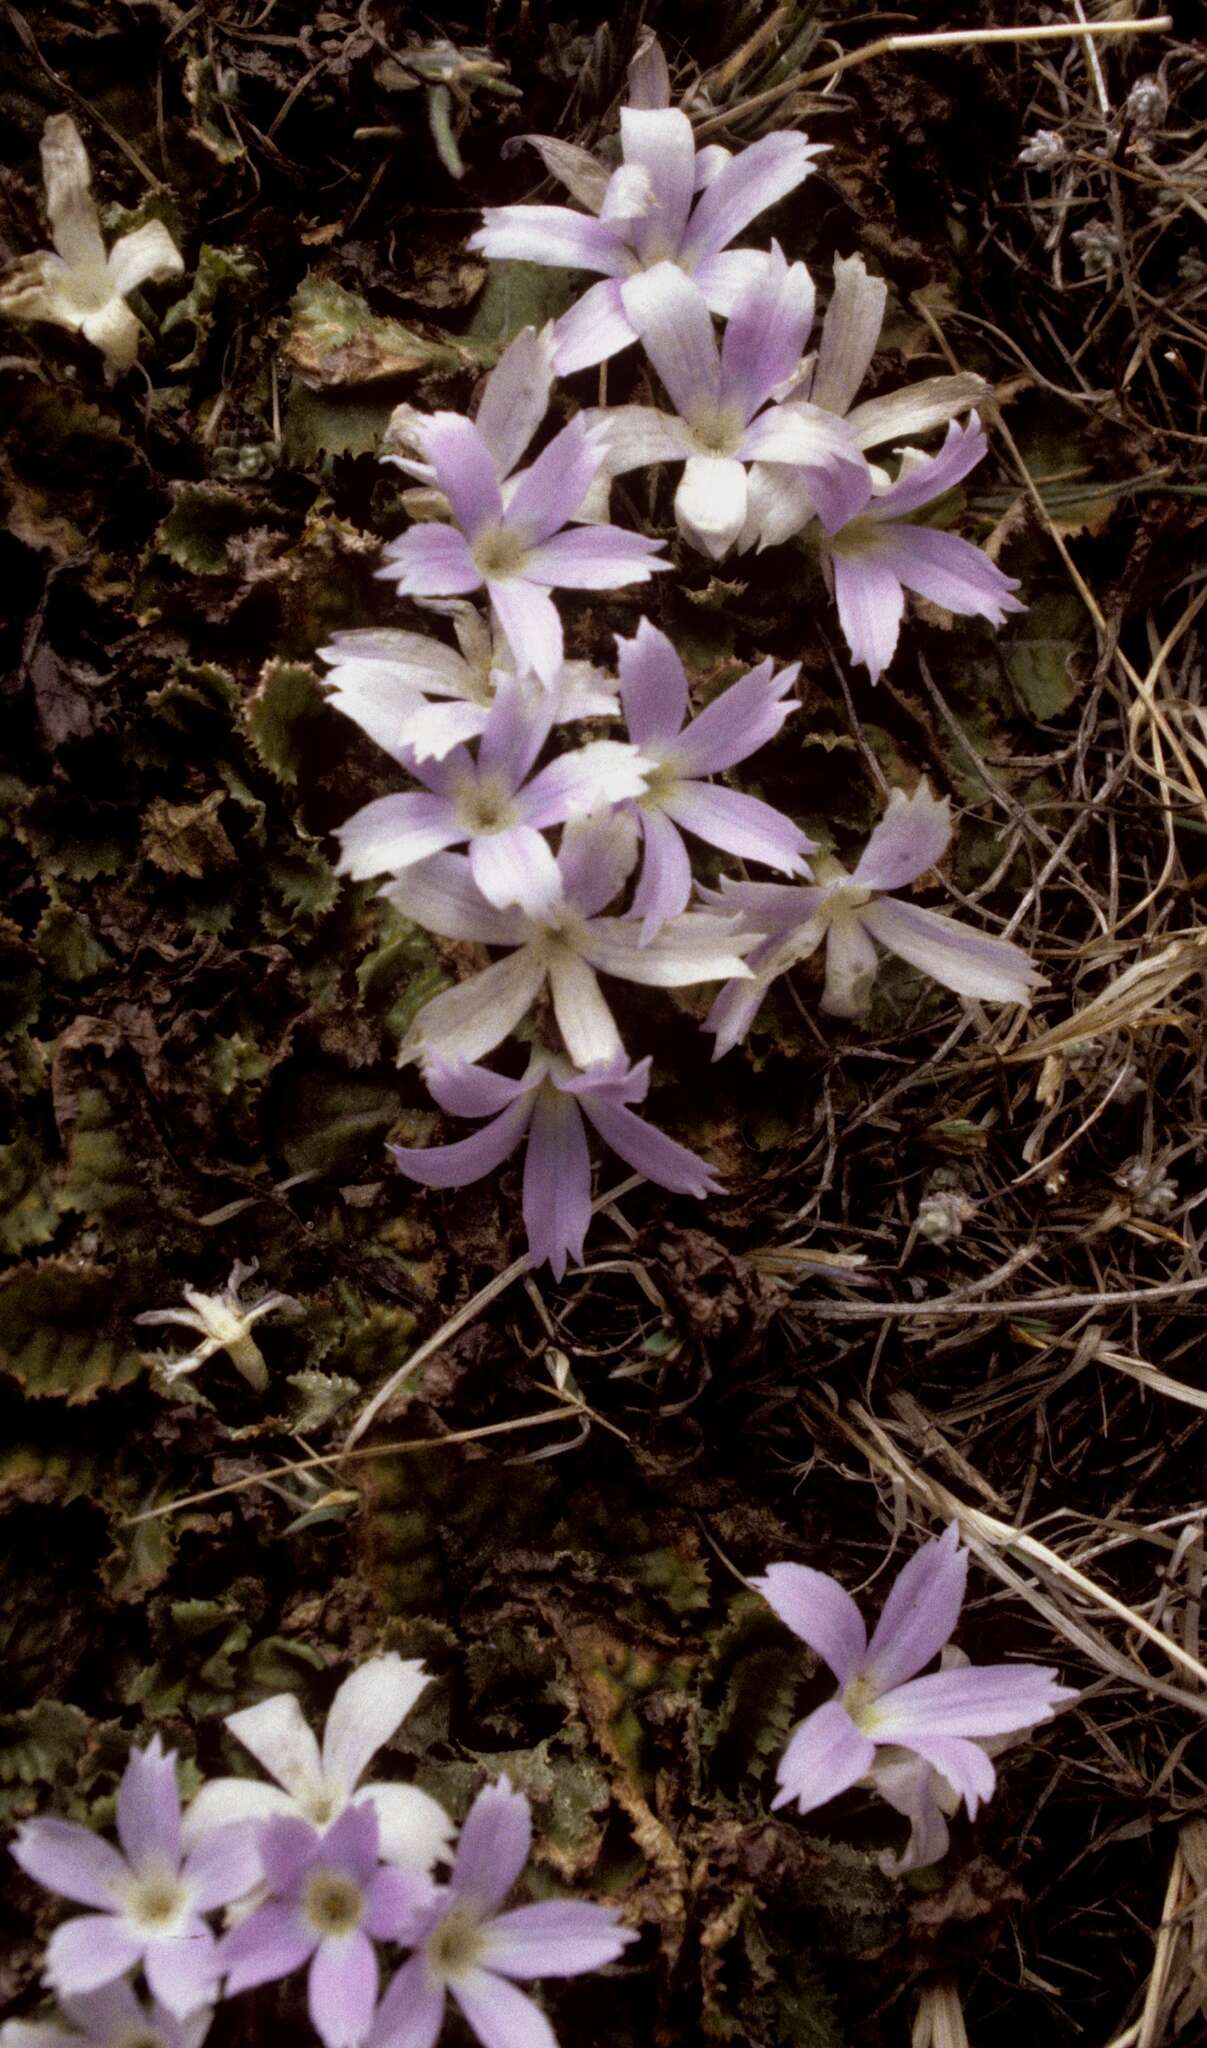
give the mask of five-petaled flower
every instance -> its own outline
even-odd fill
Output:
[[[512,1980],[582,1974],[616,1960],[635,1935],[621,1925],[616,1910],[574,1899],[551,1900],[500,1911],[528,1858],[532,1822],[527,1799],[504,1778],[478,1793],[461,1830],[450,1883],[441,1889],[409,1937],[417,1950],[400,1969],[383,1997],[365,2048],[435,2048],[450,1992],[484,2048],[556,2048],[556,2040],[543,2013]]]
[[[70,115],[56,114],[46,120],[41,147],[46,203],[54,251],[39,251],[21,258],[0,284],[0,312],[16,319],[44,322],[80,332],[103,353],[108,381],[134,366],[143,329],[125,299],[142,284],[182,274],[185,265],[164,224],[156,219],[120,237],[106,252],[91,186],[91,171],[84,144]]]
[[[216,1828],[285,1815],[324,1829],[339,1818],[353,1800],[371,1805],[378,1819],[380,1855],[387,1861],[426,1872],[448,1853],[452,1826],[440,1803],[415,1786],[382,1782],[360,1783],[372,1758],[391,1739],[431,1680],[422,1663],[390,1653],[363,1663],[340,1684],[328,1712],[321,1749],[293,1694],[281,1694],[226,1717],[225,1725],[276,1781],[273,1785],[249,1778],[217,1778],[203,1785],[186,1810],[183,1826],[186,1846],[202,1841]]]
[[[472,1137],[447,1145],[417,1149],[389,1146],[396,1165],[405,1175],[431,1188],[464,1186],[499,1167],[527,1136],[523,1189],[523,1214],[532,1262],[549,1262],[556,1279],[563,1277],[568,1257],[580,1262],[591,1213],[591,1175],[584,1116],[612,1151],[648,1179],[674,1192],[700,1197],[721,1187],[702,1159],[637,1116],[630,1105],[645,1099],[649,1080],[649,1058],[630,1070],[624,1055],[577,1072],[564,1057],[534,1050],[525,1075],[516,1081],[464,1062],[446,1061],[433,1052],[425,1063],[425,1079],[434,1098],[448,1114],[491,1119]]]
[[[176,2017],[185,2017],[213,2000],[219,1969],[214,1936],[202,1916],[245,1895],[257,1881],[259,1869],[254,1839],[247,1827],[222,1827],[184,1854],[174,1752],[165,1754],[157,1734],[144,1751],[132,1750],[117,1795],[117,1831],[120,1849],[83,1826],[56,1819],[35,1819],[22,1826],[11,1851],[23,1870],[43,1886],[93,1910],[64,1922],[51,1936],[46,1955],[46,1980],[61,1998],[90,1993],[124,1975],[141,1962],[153,1995]]]
[[[838,1695],[809,1714],[795,1729],[777,1767],[776,1807],[795,1802],[802,1815],[814,1811],[859,1783],[872,1769],[883,1746],[909,1753],[942,1777],[967,1806],[970,1819],[995,1790],[995,1767],[978,1738],[996,1737],[1042,1723],[1075,1694],[1059,1684],[1055,1669],[1027,1664],[968,1665],[920,1675],[954,1632],[965,1594],[969,1554],[960,1548],[957,1523],[917,1551],[895,1580],[870,1641],[861,1614],[850,1594],[830,1575],[793,1563],[775,1563],[753,1582],[785,1624],[826,1662],[840,1686]]]
[[[12,2019],[0,2027],[0,2048],[202,2048],[212,2020],[212,2010],[205,2006],[181,2019],[157,2001],[145,2007],[126,1978],[119,1978],[91,1992],[62,1996],[59,2002],[60,2019],[30,2022]]]
[[[877,943],[955,993],[984,1001],[1026,1003],[1043,978],[1023,952],[1010,942],[980,934],[953,918],[900,899],[894,893],[934,866],[948,847],[952,831],[948,798],[936,800],[922,782],[911,796],[894,789],[885,815],[874,829],[853,874],[834,860],[813,863],[820,879],[809,885],[749,884],[723,880],[720,890],[703,893],[718,908],[741,911],[763,936],[748,958],[749,977],[728,985],[717,998],[704,1027],[716,1035],[715,1059],[721,1057],[745,1036],[773,980],[826,945],[826,965],[821,1010],[839,1017],[857,1017],[867,1008],[877,967]]]

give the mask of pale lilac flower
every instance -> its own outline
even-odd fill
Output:
[[[813,314],[813,287],[803,263],[788,264],[774,244],[760,274],[735,303],[719,350],[708,305],[697,286],[671,263],[658,264],[626,288],[628,312],[677,412],[670,415],[645,406],[623,406],[587,414],[612,476],[659,461],[686,464],[675,497],[676,521],[688,541],[719,560],[741,535],[748,516],[748,461],[791,465],[804,473],[827,528],[839,529],[867,502],[869,471],[844,420],[803,402],[786,409],[768,401],[796,373]]]
[[[546,988],[568,1053],[577,1067],[613,1061],[623,1056],[623,1043],[596,976],[601,973],[650,986],[683,986],[745,974],[744,956],[758,941],[758,935],[734,929],[738,920],[692,911],[670,921],[652,942],[642,945],[639,925],[631,919],[599,915],[623,887],[636,859],[637,831],[631,817],[623,809],[565,826],[557,859],[559,893],[536,918],[517,909],[499,911],[480,894],[467,857],[449,853],[432,856],[380,892],[406,917],[444,937],[507,949],[506,957],[429,1001],[418,1014],[399,1057],[404,1060],[431,1056],[473,1062],[488,1054],[520,1023]]]
[[[558,871],[543,830],[604,805],[631,799],[644,791],[646,761],[633,745],[602,739],[560,755],[528,779],[552,727],[552,699],[531,698],[514,679],[504,679],[484,726],[476,755],[457,747],[440,762],[408,764],[425,790],[376,798],[337,829],[342,851],[337,871],[361,880],[386,872],[398,875],[433,854],[467,841],[473,879],[487,900],[500,909],[516,904],[535,915],[560,894]]]
[[[427,600],[428,608],[451,617],[457,648],[421,634],[390,628],[355,629],[335,634],[319,654],[334,666],[326,680],[331,706],[350,718],[399,765],[444,757],[455,747],[480,737],[501,682],[514,678],[530,700],[539,699],[551,709],[554,724],[616,715],[620,707],[609,677],[586,660],[566,661],[548,690],[530,676],[516,677],[514,657],[502,632],[494,632],[471,602],[455,600]]]
[[[321,1750],[292,1693],[281,1694],[225,1717],[225,1725],[277,1783],[235,1777],[211,1780],[202,1786],[184,1814],[184,1841],[191,1846],[227,1824],[287,1815],[323,1829],[339,1818],[353,1800],[371,1806],[378,1820],[380,1854],[386,1861],[425,1872],[447,1855],[452,1836],[452,1823],[438,1802],[415,1786],[387,1782],[360,1783],[373,1757],[390,1740],[431,1680],[422,1663],[390,1653],[363,1663],[340,1684],[328,1712]]]
[[[825,945],[825,986],[820,1008],[829,1015],[856,1018],[867,1009],[878,963],[877,944],[959,995],[984,1001],[1026,1003],[1043,978],[1018,946],[976,932],[955,919],[893,895],[939,861],[952,838],[949,799],[936,800],[923,782],[910,797],[897,788],[851,875],[835,859],[814,863],[820,879],[813,885],[747,884],[724,879],[719,892],[705,891],[705,898],[719,907],[741,911],[766,937],[748,961],[753,975],[727,986],[716,1000],[704,1027],[718,1036],[714,1058],[720,1058],[745,1036],[773,980]]]
[[[915,523],[908,516],[940,499],[975,467],[987,451],[986,438],[975,411],[963,429],[952,420],[942,449],[933,457],[911,448],[902,449],[898,478],[884,488],[875,488],[860,512],[825,540],[821,563],[835,594],[839,619],[852,659],[867,666],[873,683],[884,672],[896,648],[907,589],[959,616],[980,616],[999,627],[1007,615],[1026,609],[1013,593],[1019,586],[974,545],[955,534]]]
[[[930,378],[858,404],[854,402],[877,347],[887,299],[885,280],[869,275],[862,255],[835,259],[833,292],[824,318],[816,356],[808,360],[781,406],[788,412],[802,402],[845,420],[858,449],[865,452],[895,438],[901,440],[944,424],[984,399],[987,387],[982,377],[969,373]],[[748,519],[737,544],[740,550],[784,542],[818,515],[807,474],[790,466],[758,462],[750,467]],[[888,476],[876,470],[873,481],[888,486]]]
[[[205,2007],[181,2019],[157,2001],[145,2007],[125,1977],[90,1992],[60,1999],[60,2017],[49,2022],[10,2020],[0,2027],[0,2048],[201,2048],[212,2021],[212,2009]]]
[[[144,1751],[132,1751],[117,1794],[117,1832],[121,1850],[83,1826],[56,1819],[36,1819],[23,1825],[11,1852],[24,1871],[45,1887],[94,1910],[62,1923],[50,1937],[45,1978],[61,1999],[94,1992],[142,1964],[152,1995],[179,2019],[191,2015],[212,1999],[218,1972],[215,1940],[202,1915],[245,1895],[257,1882],[259,1867],[252,1832],[238,1827],[221,1829],[184,1856],[174,1752],[165,1754],[157,1734]]]
[[[824,149],[789,131],[762,137],[735,157],[715,145],[697,153],[689,117],[679,109],[630,105],[620,110],[622,165],[609,177],[586,154],[531,136],[550,168],[589,212],[548,205],[514,205],[484,210],[484,227],[470,238],[469,247],[493,259],[513,259],[601,273],[605,282],[590,288],[555,328],[557,374],[562,375],[603,361],[632,342],[638,325],[629,301],[631,280],[660,262],[670,262],[695,281],[712,312],[729,314],[739,294],[757,278],[765,259],[761,252],[728,246],[759,214],[800,185]]]
[[[256,1340],[249,1334],[255,1322],[272,1313],[299,1313],[302,1305],[295,1298],[276,1291],[265,1292],[251,1302],[243,1299],[243,1288],[258,1270],[256,1260],[246,1265],[236,1259],[221,1295],[209,1295],[186,1285],[183,1290],[186,1308],[143,1311],[132,1319],[136,1325],[175,1325],[200,1333],[203,1341],[185,1356],[157,1360],[160,1377],[169,1384],[196,1371],[211,1357],[224,1351],[239,1372],[257,1392],[266,1390],[268,1383],[268,1368]]]
[[[1055,1669],[1027,1664],[968,1666],[917,1676],[946,1644],[956,1625],[965,1594],[968,1561],[955,1522],[911,1557],[893,1584],[870,1642],[855,1601],[833,1577],[807,1567],[778,1562],[751,1583],[765,1596],[781,1620],[826,1662],[841,1687],[838,1695],[806,1717],[794,1731],[777,1769],[777,1807],[793,1802],[804,1815],[856,1785],[873,1766],[882,1744],[908,1751],[941,1776],[966,1805],[971,1819],[995,1788],[995,1769],[978,1738],[999,1736],[1043,1723],[1076,1694],[1059,1684]]]
[[[450,1883],[442,1890],[411,1938],[417,1947],[385,1993],[364,2048],[433,2048],[442,2027],[449,1992],[484,2048],[557,2048],[546,2017],[512,1980],[583,1974],[614,1961],[636,1936],[621,1925],[616,1910],[576,1899],[552,1900],[500,1911],[527,1860],[532,1833],[528,1802],[505,1778],[479,1792],[462,1827]]]
[[[347,1807],[329,1829],[321,1833],[300,1819],[281,1817],[262,1822],[256,1832],[268,1899],[222,1937],[219,1952],[228,1995],[290,1975],[308,1963],[309,2014],[325,2048],[360,2048],[373,2016],[380,1982],[374,1940],[407,1941],[419,1910],[430,1900],[434,1887],[424,1875],[378,1862],[378,1823],[373,1806],[367,1802]]]
[[[424,1075],[433,1098],[449,1115],[490,1118],[474,1136],[451,1144],[418,1149],[388,1146],[399,1170],[427,1187],[460,1187],[494,1172],[527,1136],[523,1186],[523,1215],[533,1264],[548,1262],[556,1279],[563,1278],[568,1258],[581,1263],[585,1236],[591,1220],[591,1170],[584,1116],[614,1153],[656,1185],[699,1198],[721,1190],[705,1161],[637,1116],[628,1105],[644,1100],[649,1086],[649,1057],[630,1069],[624,1056],[577,1072],[559,1055],[534,1050],[524,1077],[515,1081],[474,1065],[429,1056]]]
[[[579,511],[602,464],[602,454],[580,416],[564,427],[516,482],[505,503],[493,455],[477,425],[451,412],[437,412],[415,427],[421,451],[451,507],[453,523],[425,522],[414,526],[385,547],[386,566],[378,572],[405,594],[419,597],[463,595],[484,586],[520,670],[531,670],[547,688],[554,686],[565,662],[562,625],[550,593],[553,587],[609,590],[649,579],[656,569],[671,566],[656,559],[660,543],[606,524],[562,531]]]
[[[642,618],[634,640],[617,639],[621,696],[629,732],[647,765],[647,787],[633,807],[644,837],[644,861],[631,912],[643,919],[643,938],[651,938],[666,922],[686,909],[692,888],[690,857],[681,835],[685,831],[720,850],[793,874],[809,874],[805,857],[816,845],[787,818],[760,799],[702,780],[745,759],[770,740],[798,705],[787,697],[800,669],[796,663],[777,673],[768,659],[715,698],[701,714],[690,719],[689,685],[681,660],[665,635]]]

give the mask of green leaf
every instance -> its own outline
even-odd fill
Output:
[[[485,367],[495,363],[510,341],[527,325],[541,326],[565,312],[577,294],[579,284],[570,272],[554,267],[519,261],[501,261],[490,264],[487,279],[462,340]]]
[[[389,381],[423,371],[460,369],[462,361],[456,350],[444,343],[430,340],[390,318],[374,315],[363,299],[319,273],[311,272],[301,281],[290,307],[290,324],[283,345],[284,358],[303,381],[316,389],[345,388]]]
[[[0,1148],[0,1246],[11,1255],[17,1255],[47,1242],[53,1235],[58,1223],[58,1211],[51,1190],[51,1167],[40,1145],[29,1131],[23,1131],[8,1145]]]
[[[264,665],[257,687],[245,710],[245,724],[252,744],[262,763],[282,782],[295,787],[308,728],[325,713],[326,705],[318,674],[309,664],[273,658]]]
[[[1026,706],[1036,719],[1044,722],[1058,717],[1073,704],[1082,686],[1082,679],[1071,673],[1072,659],[1085,638],[1085,612],[1075,592],[1058,588],[1036,596],[1025,615],[1013,622],[1002,640],[1007,669]]]
[[[374,1171],[382,1164],[382,1142],[399,1109],[396,1090],[339,1073],[295,1068],[286,1078],[277,1106],[276,1143],[292,1172],[312,1171],[335,1176],[362,1174],[367,1161]]]
[[[0,1040],[11,1038],[24,1031],[38,1014],[43,992],[43,979],[37,959],[16,925],[0,916]]]
[[[402,1041],[422,1006],[449,983],[439,962],[430,935],[378,896],[372,904],[378,918],[379,942],[363,959],[356,970],[357,986],[366,1008],[381,1020],[386,1031],[397,1043]]]
[[[55,899],[45,910],[34,933],[34,946],[59,983],[74,985],[94,979],[112,965],[113,956],[105,945],[96,937],[87,921],[67,904]]]
[[[234,536],[247,531],[254,519],[250,510],[237,492],[215,483],[185,483],[174,486],[172,511],[158,527],[152,549],[191,573],[207,576],[222,574],[230,568],[227,545]]]
[[[91,1216],[117,1219],[131,1216],[146,1205],[140,1174],[127,1149],[116,1114],[103,1090],[94,1086],[81,1088],[71,1132],[66,1170],[58,1198],[61,1209]]]
[[[30,1397],[63,1398],[73,1404],[90,1401],[100,1391],[129,1385],[142,1371],[141,1358],[119,1331],[120,1306],[114,1275],[104,1269],[63,1258],[17,1268],[0,1277],[0,1367],[15,1377]]]
[[[324,456],[375,454],[381,445],[394,405],[392,399],[375,399],[361,392],[349,394],[308,389],[300,380],[292,385],[286,404],[284,419],[284,449],[288,462],[298,468],[308,468]]]
[[[161,334],[167,334],[186,322],[194,329],[194,342],[189,352],[170,366],[173,374],[198,367],[202,361],[214,323],[216,307],[229,285],[243,288],[238,294],[241,311],[249,289],[263,281],[263,267],[258,258],[238,245],[223,250],[205,242],[200,249],[191,286],[187,294],[168,309],[161,323]]]
[[[184,87],[186,97],[194,110],[193,133],[221,164],[233,163],[245,154],[244,145],[222,113],[223,95],[213,61],[207,56],[191,55],[186,62]]]
[[[286,930],[298,918],[316,919],[325,915],[333,906],[339,894],[340,884],[332,868],[315,846],[301,843],[289,851],[270,855],[264,863],[263,874],[272,890],[281,898],[289,914],[285,926]]]

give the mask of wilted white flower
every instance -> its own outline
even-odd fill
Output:
[[[135,364],[142,329],[125,298],[148,281],[160,281],[183,272],[184,264],[165,225],[156,219],[117,239],[107,253],[91,188],[91,170],[83,142],[70,115],[53,115],[45,123],[41,146],[46,205],[54,248],[21,257],[0,286],[0,312],[18,320],[44,321],[83,335],[103,352],[109,382]]]
[[[183,1290],[187,1308],[146,1311],[133,1318],[138,1325],[174,1324],[199,1332],[203,1341],[188,1355],[164,1362],[159,1369],[167,1383],[195,1372],[208,1358],[223,1350],[254,1390],[263,1391],[268,1383],[267,1365],[249,1330],[257,1320],[280,1309],[298,1313],[302,1306],[294,1297],[271,1291],[250,1305],[240,1300],[241,1289],[257,1270],[256,1261],[247,1266],[236,1260],[221,1295],[208,1295],[188,1286]]]
[[[1063,161],[1066,151],[1063,139],[1058,132],[1046,129],[1039,129],[1020,150],[1018,160],[1020,164],[1046,170],[1050,170]]]

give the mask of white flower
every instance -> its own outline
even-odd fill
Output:
[[[393,1735],[430,1681],[422,1663],[390,1653],[359,1666],[339,1687],[328,1714],[321,1749],[293,1694],[283,1694],[226,1717],[225,1724],[277,1783],[272,1785],[253,1779],[221,1778],[204,1784],[183,1816],[183,1834],[187,1845],[232,1822],[291,1815],[325,1831],[354,1800],[372,1803],[377,1815],[381,1858],[394,1864],[425,1871],[448,1854],[453,1831],[451,1821],[439,1803],[414,1785],[359,1783],[373,1756]]]
[[[240,1290],[257,1269],[255,1261],[248,1267],[236,1260],[222,1295],[209,1296],[189,1287],[184,1288],[185,1309],[166,1309],[143,1312],[132,1319],[138,1325],[173,1324],[197,1331],[204,1340],[187,1355],[160,1363],[161,1376],[169,1383],[196,1371],[209,1357],[224,1350],[238,1370],[255,1390],[264,1391],[268,1381],[267,1367],[256,1342],[249,1334],[254,1322],[277,1310],[299,1311],[301,1304],[288,1295],[271,1291],[251,1305],[240,1302]]]
[[[70,115],[54,115],[44,125],[41,148],[47,211],[55,253],[44,249],[20,259],[0,286],[0,312],[19,320],[44,321],[81,333],[103,353],[109,382],[135,364],[141,332],[140,323],[125,302],[128,294],[147,281],[160,281],[183,272],[183,261],[162,221],[154,220],[119,238],[107,254],[102,237],[96,204],[91,192],[91,169],[82,140]]]

